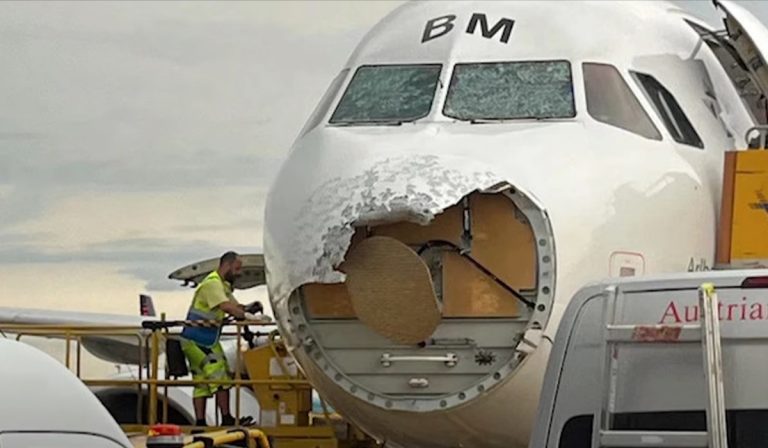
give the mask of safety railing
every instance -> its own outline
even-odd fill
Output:
[[[284,386],[289,388],[300,387],[311,387],[310,383],[302,377],[294,379],[242,379],[243,365],[242,354],[245,341],[251,349],[253,345],[252,338],[268,336],[268,343],[284,375],[291,376],[276,345],[277,331],[250,333],[249,326],[265,327],[274,326],[272,322],[254,321],[225,322],[224,328],[234,328],[234,331],[221,331],[221,341],[232,341],[234,336],[235,350],[235,366],[229,366],[235,378],[227,380],[201,380],[170,378],[160,378],[161,345],[167,340],[178,338],[185,325],[201,326],[201,321],[166,321],[164,316],[159,320],[148,320],[141,326],[71,325],[67,326],[57,325],[0,324],[0,330],[7,338],[11,333],[17,341],[29,336],[61,339],[65,341],[64,365],[86,385],[92,387],[126,387],[137,391],[136,424],[122,425],[128,431],[146,431],[151,425],[168,422],[170,400],[168,393],[170,387],[189,387],[203,384],[232,386],[235,391],[235,421],[241,421],[241,388],[262,385]],[[105,339],[135,346],[136,378],[86,378],[82,376],[83,344],[90,338]],[[323,402],[325,418],[330,419]],[[75,354],[74,365],[71,358],[73,350]],[[252,340],[246,341],[243,335],[247,335]],[[191,429],[202,429],[184,426]]]

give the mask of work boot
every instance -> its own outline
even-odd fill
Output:
[[[233,426],[235,425],[235,421],[233,416],[232,416],[228,414],[227,415],[223,415],[221,419],[221,426]]]
[[[251,416],[241,417],[237,423],[232,415],[223,415],[221,421],[221,426],[247,426],[253,424],[253,419]]]
[[[196,420],[195,425],[197,427],[206,427],[207,423],[205,419],[199,419],[201,420]],[[203,433],[205,430],[201,428],[197,428],[199,429],[193,429],[190,434],[196,434]]]

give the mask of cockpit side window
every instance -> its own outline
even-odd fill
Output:
[[[654,125],[650,118],[617,69],[611,65],[596,63],[583,63],[583,70],[587,108],[589,115],[600,122],[615,126],[653,140],[661,140],[661,134]]]
[[[442,68],[441,64],[429,64],[425,65],[389,65],[361,66],[356,71],[330,120],[330,124],[354,124],[399,123],[417,120],[429,114]]]
[[[534,119],[547,119],[570,118],[575,117],[575,108],[570,63],[566,61],[528,61],[518,62],[469,63],[455,65],[443,112],[448,117],[466,121]]]
[[[638,80],[657,113],[661,118],[665,126],[672,137],[676,142],[700,148],[704,148],[704,144],[674,97],[657,79],[650,75],[636,72],[632,72],[633,76]]]
[[[343,69],[333,80],[310,117],[304,127],[299,134],[300,137],[312,130],[319,124],[326,115],[343,84],[349,72],[349,69]]]

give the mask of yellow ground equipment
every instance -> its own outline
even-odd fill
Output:
[[[240,446],[248,448],[272,448],[265,434],[261,430],[245,429],[236,429],[232,430],[205,434],[194,438],[193,441],[183,446],[183,448],[202,448],[232,446]],[[236,445],[231,445],[234,443],[239,443]]]
[[[252,388],[260,404],[260,420],[261,429],[276,441],[275,445],[284,448],[338,448],[338,443],[330,416],[325,419],[327,424],[322,426],[312,426],[310,413],[312,409],[312,387],[308,384],[294,383],[290,380],[305,380],[293,359],[287,352],[281,341],[276,338],[276,333],[271,334],[269,344],[253,348],[243,353],[242,358],[249,378],[257,379],[275,380],[275,383],[254,383]]]
[[[768,268],[768,150],[756,150],[731,151],[726,152],[719,234],[717,246],[716,268]]]
[[[262,431],[253,429],[233,429],[226,431],[220,431],[201,434],[194,437],[184,436],[180,426],[165,424],[159,424],[150,427],[145,443],[147,448],[200,448],[234,446],[240,446],[246,448],[271,448],[268,438]]]

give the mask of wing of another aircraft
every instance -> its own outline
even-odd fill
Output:
[[[123,326],[141,325],[145,318],[141,316],[81,312],[38,309],[32,309],[0,307],[0,323],[9,324],[66,325]]]
[[[61,311],[38,309],[0,308],[0,329],[8,333],[15,333],[2,326],[15,324],[34,325],[77,326],[130,326],[141,327],[142,323],[147,318],[140,316]],[[82,341],[84,347],[95,356],[106,361],[121,364],[138,364],[140,357],[139,351],[140,345],[138,337],[126,335],[115,335],[113,336],[84,337]],[[66,338],[62,333],[58,338]]]

